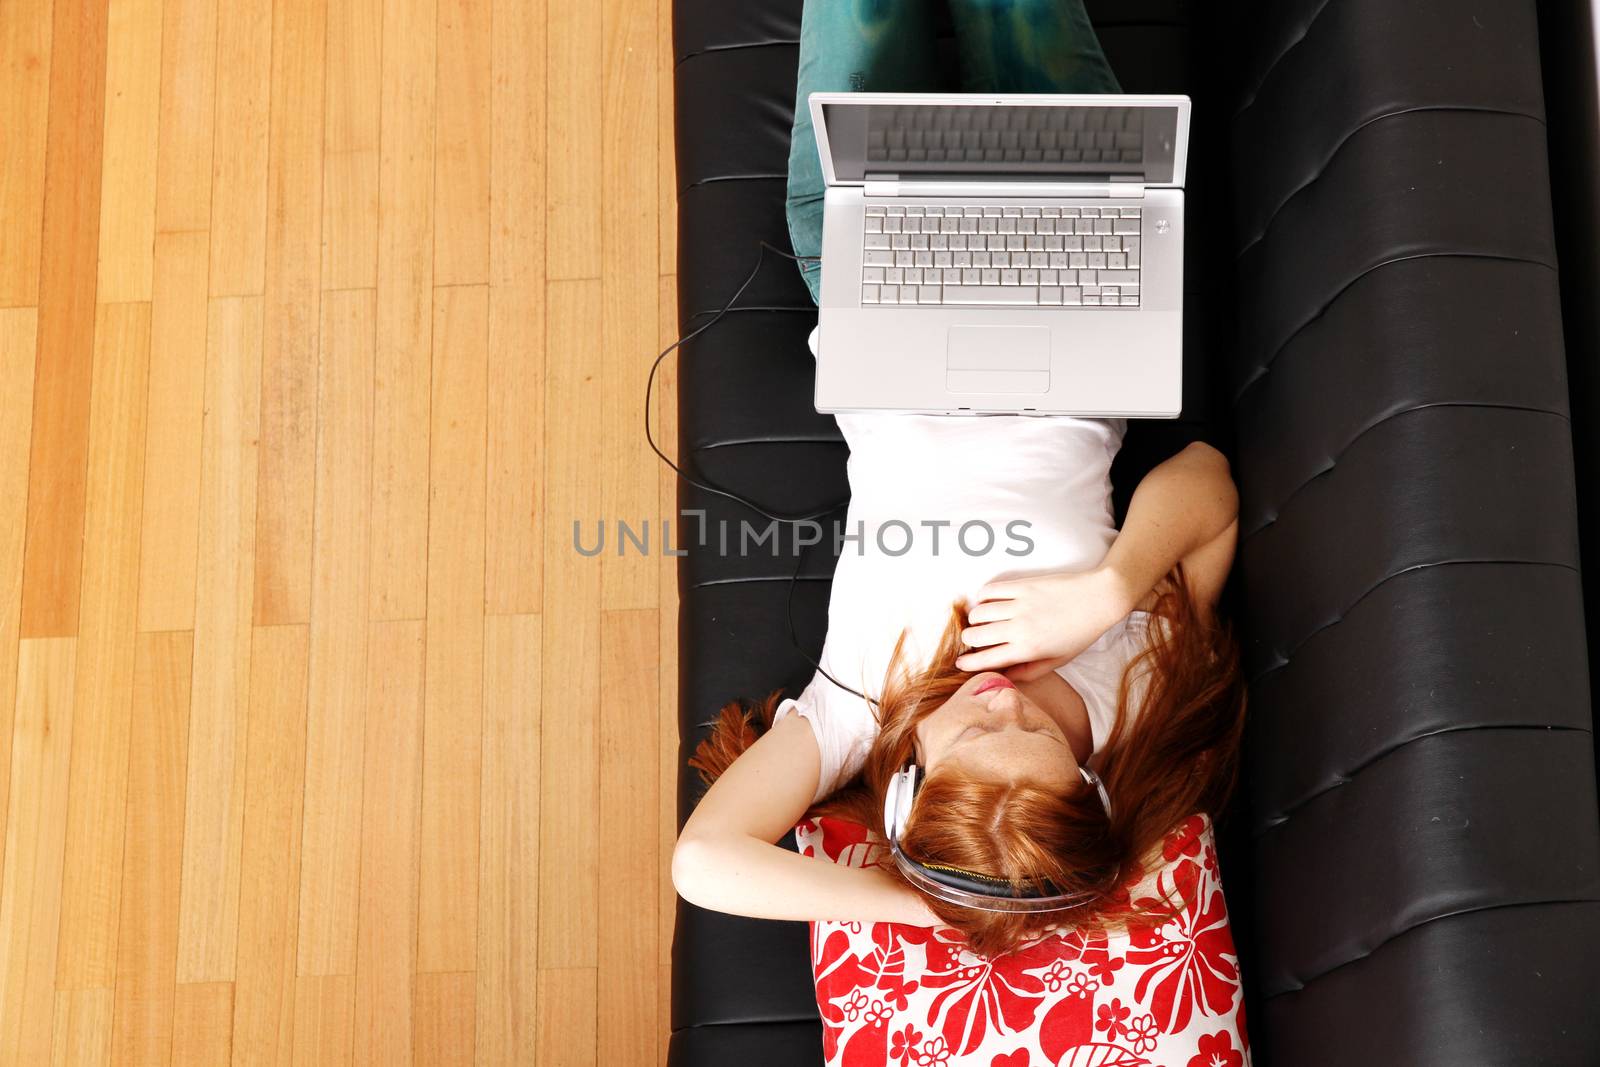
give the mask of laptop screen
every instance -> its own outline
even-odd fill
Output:
[[[1154,186],[1173,183],[1179,110],[1173,105],[1085,105],[873,102],[868,98],[860,102],[823,102],[822,111],[837,182],[861,182],[869,174],[957,177],[971,176],[1088,181],[1106,180],[1116,176]]]

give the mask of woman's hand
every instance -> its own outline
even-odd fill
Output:
[[[1130,612],[1137,600],[1121,576],[1106,567],[992,582],[980,589],[976,604],[969,612],[969,625],[962,633],[964,644],[975,650],[956,658],[957,669],[970,672],[999,670],[1018,682],[1035,679],[1070,661]]]

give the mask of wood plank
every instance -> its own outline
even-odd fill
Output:
[[[252,649],[251,627],[262,323],[260,297],[232,297],[210,301],[208,324],[198,540],[194,661],[183,844],[183,885],[180,918],[178,977],[179,982],[227,981],[233,979],[238,911],[246,729]]]
[[[144,527],[141,542],[139,625],[141,631],[193,629],[209,268],[218,0],[164,0],[152,303],[150,412],[148,422]]]
[[[561,665],[561,671],[544,673],[542,706],[563,708],[562,745],[544,745],[541,753],[539,967],[593,967],[597,957],[598,842],[599,838],[598,748],[600,635],[598,561],[574,552],[569,515],[592,524],[601,515],[601,495],[593,473],[576,460],[590,453],[600,405],[600,390],[591,369],[575,358],[551,360],[546,375],[546,447],[549,455],[543,501],[544,514],[563,518],[546,524],[544,552],[546,616],[563,622],[543,629],[542,662]],[[585,352],[600,312],[600,282],[588,279],[549,284],[546,350],[553,353]]]
[[[162,64],[163,0],[109,0],[99,238],[98,302],[150,301],[152,293],[152,254],[156,220],[157,155]]]
[[[0,309],[0,409],[14,413],[14,418],[0,421],[0,827],[5,826],[11,768],[12,721],[16,694],[26,501],[36,343],[37,310],[31,308]],[[0,855],[4,850],[4,841],[0,838]]]
[[[4,865],[0,872],[0,1064],[49,1063],[53,1024],[54,996],[74,695],[75,639],[23,639],[20,650]]]
[[[659,557],[661,572],[658,588],[660,616],[659,667],[658,819],[660,838],[658,877],[658,1063],[665,1063],[670,1038],[671,952],[678,899],[669,874],[677,833],[677,776],[679,765],[678,696],[678,613],[677,559],[662,551]],[[659,286],[657,351],[666,347],[679,337],[677,301],[677,187],[674,94],[670,91],[675,65],[672,28],[673,4],[668,0],[657,0],[658,141],[658,252]],[[661,450],[676,460],[678,433],[678,362],[674,355],[664,361],[658,383],[654,424]],[[658,464],[659,495],[657,515],[670,519],[681,544],[681,524],[677,519],[677,475],[664,464]]]
[[[391,0],[384,11],[382,66],[382,130],[379,171],[378,315],[372,493],[372,618],[421,618],[425,614],[428,505],[429,408],[431,391],[435,94],[437,26],[435,0]]]
[[[250,757],[245,792],[236,1000],[233,1018],[232,1062],[235,1067],[284,1067],[292,1062],[297,920],[306,721],[306,689],[309,639],[306,626],[257,628],[253,648],[253,682],[248,727]]]
[[[532,284],[525,287],[491,287],[489,315],[489,377],[495,384],[488,397],[488,451],[485,595],[487,611],[496,614],[537,613],[543,593],[543,555],[544,517],[540,506],[546,456],[544,437],[544,285]]]
[[[38,304],[51,53],[52,0],[10,0],[0,21],[0,127],[7,131],[6,167],[0,168],[0,309]]]
[[[596,1008],[599,994],[595,968],[540,969],[535,1032],[538,1039],[538,1048],[534,1063],[560,1064],[564,1067],[583,1067],[597,1063]]]
[[[206,231],[160,233],[155,237],[154,297],[151,314],[151,351],[148,431],[145,449],[145,485],[141,550],[138,626],[141,631],[184,630],[194,627],[195,583],[198,543],[208,304],[206,286],[210,239]]]
[[[414,1014],[416,1067],[472,1067],[475,1060],[475,975],[469,972],[417,974]]]
[[[374,293],[366,289],[324,293],[318,383],[313,576],[300,909],[298,975],[354,974],[359,877],[363,741],[367,686],[368,526],[367,491],[370,484],[374,345]]]
[[[490,377],[497,387],[490,394],[486,597],[490,613],[537,613],[542,599],[542,522],[544,350],[545,42],[545,6],[542,0],[496,0],[492,16],[494,26],[490,226]]]
[[[156,234],[171,234],[208,230],[212,224],[213,151],[217,77],[232,78],[239,72],[217,70],[218,26],[217,0],[163,0],[156,196]],[[247,4],[228,3],[230,42],[237,19],[250,26],[251,13]],[[269,25],[262,24],[257,50],[270,52]],[[258,60],[254,65],[263,77],[261,103],[265,107],[266,65]],[[266,140],[262,137],[259,158],[264,171]],[[210,290],[202,275],[201,291]],[[234,131],[224,131],[217,136],[232,137]],[[230,148],[237,147],[237,140],[228,143]]]
[[[602,70],[601,5],[592,3],[556,3],[547,7],[547,95],[546,156],[548,160],[546,209],[547,247],[560,253],[547,258],[546,269],[550,279],[587,279],[601,276],[601,183],[596,180],[601,171]]]
[[[114,982],[135,641],[139,555],[137,531],[140,527],[150,336],[149,303],[107,304],[99,307],[91,405],[83,568],[65,863],[62,879],[62,919],[56,982],[58,989],[111,988]]]
[[[351,1055],[354,1013],[354,975],[315,976],[304,975],[296,979],[293,1065],[297,1067],[319,1067],[349,1063]]]
[[[493,287],[520,288],[542,286],[545,275],[546,116],[547,34],[547,0],[492,0],[493,39],[488,60],[491,71],[489,282]]]
[[[658,1002],[657,1051],[655,1063],[666,1065],[672,1032],[670,1027],[671,1011],[671,965],[667,964],[658,966]]]
[[[426,697],[422,792],[418,967],[419,971],[465,971],[476,967],[480,781],[482,730],[485,494],[487,374],[487,286],[435,289],[428,575]]]
[[[122,873],[122,905],[118,936],[111,1067],[137,1067],[168,1062],[172,1049],[185,787],[193,639],[187,632],[141,634],[137,642]]]
[[[602,1063],[646,1063],[655,1056],[658,1030],[656,985],[658,977],[657,916],[640,903],[658,901],[658,825],[639,816],[658,803],[657,707],[659,619],[655,610],[603,612],[601,624],[600,747],[600,836],[606,844],[605,891],[597,896],[598,938],[598,986],[606,992],[597,1007],[598,1060]]]
[[[380,54],[383,14],[381,0],[331,0],[327,12],[327,54],[336,59],[327,69],[324,158],[322,287],[331,289],[372,288],[377,284],[378,214],[378,164],[380,129]]]
[[[181,984],[177,986],[175,998],[175,1038],[172,1053],[172,1067],[214,1067],[229,1062],[231,1041],[234,988],[231,983]]]
[[[425,624],[418,621],[376,622],[370,641],[362,813],[360,887],[354,1006],[354,1064],[372,1067],[392,1067],[412,1062],[411,1019],[417,936],[418,847],[421,792]]]
[[[228,18],[217,20],[215,72],[215,138],[212,157],[210,296],[262,295],[264,289],[267,222],[267,187],[272,56],[275,50],[272,0],[228,0]]]
[[[489,281],[491,0],[440,0],[438,8],[438,85],[436,137],[436,233],[434,249],[435,285],[475,285]]]
[[[281,0],[273,11],[270,147],[266,172],[268,197],[257,527],[255,624],[266,625],[306,622],[310,614],[312,519],[316,441],[316,397],[321,250],[323,99],[326,17],[325,0]]]
[[[27,637],[71,636],[77,633],[89,400],[95,314],[106,38],[106,0],[63,1],[54,10],[41,248],[50,250],[42,260],[38,293],[39,311],[21,632]]]
[[[623,432],[623,428],[642,426],[645,382],[657,348],[657,257],[656,74],[654,66],[655,0],[603,0],[604,80],[602,126],[602,299],[600,331],[605,399],[603,424],[617,431],[603,435],[599,479],[605,490],[601,513],[615,521],[628,521],[634,528],[653,517],[657,494],[657,463],[639,430]],[[601,557],[603,609],[656,608],[659,569],[649,553],[631,549],[621,556],[609,551]]]
[[[658,776],[659,798],[657,806],[659,841],[658,892],[658,960],[665,975],[670,975],[671,948],[676,916],[677,896],[670,874],[671,858],[677,835],[677,777],[679,765],[678,692],[679,653],[677,635],[679,604],[677,577],[678,558],[663,551],[658,555],[660,599],[658,657]],[[678,361],[669,355],[658,378],[654,423],[664,452],[676,459],[678,432]],[[658,465],[659,501],[656,514],[670,520],[674,543],[681,546],[684,540],[677,504],[678,477],[668,466]],[[659,279],[659,348],[669,344],[677,337],[677,278],[669,275]],[[661,1033],[668,1034],[667,1013],[661,1013]]]
[[[659,89],[656,94],[657,114],[657,197],[658,270],[661,275],[675,275],[677,248],[677,189],[675,123],[675,96],[671,89],[675,67],[672,0],[657,0],[656,13],[655,60]],[[676,306],[669,321],[676,325]],[[675,327],[671,336],[662,346],[677,337]]]
[[[52,1067],[104,1067],[109,1063],[113,1012],[112,991],[108,988],[81,988],[56,991],[54,1010],[54,1024],[50,1062]]]
[[[479,943],[476,1003],[478,1061],[486,1065],[535,1063],[537,970],[541,701],[541,619],[537,616],[496,616],[486,621],[482,807],[479,899],[478,903]]]

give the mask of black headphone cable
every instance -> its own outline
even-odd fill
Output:
[[[781,249],[761,239],[756,264],[725,305],[708,320],[662,350],[652,364],[647,380],[644,410],[644,427],[647,443],[656,456],[685,482],[703,491],[735,502],[772,521],[792,525],[815,520],[847,508],[848,499],[839,500],[821,509],[802,514],[775,512],[742,495],[691,475],[664,453],[654,439],[651,423],[651,410],[654,384],[660,366],[667,356],[723,319],[757,276],[769,251],[800,263],[820,261],[821,256],[799,256]],[[876,706],[876,701],[860,691],[839,681],[808,653],[798,638],[793,615],[793,595],[804,560],[804,546],[797,546],[797,562],[789,586],[786,608],[791,643],[822,675],[835,685]]]

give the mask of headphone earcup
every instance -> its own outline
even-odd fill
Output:
[[[884,808],[884,825],[887,838],[891,841],[896,841],[908,820],[915,789],[917,766],[910,763],[906,768],[893,775],[886,790]]]
[[[883,826],[886,839],[891,841],[896,837],[897,829],[895,822],[896,801],[899,787],[900,776],[897,771],[890,779],[885,790],[883,814]]]

